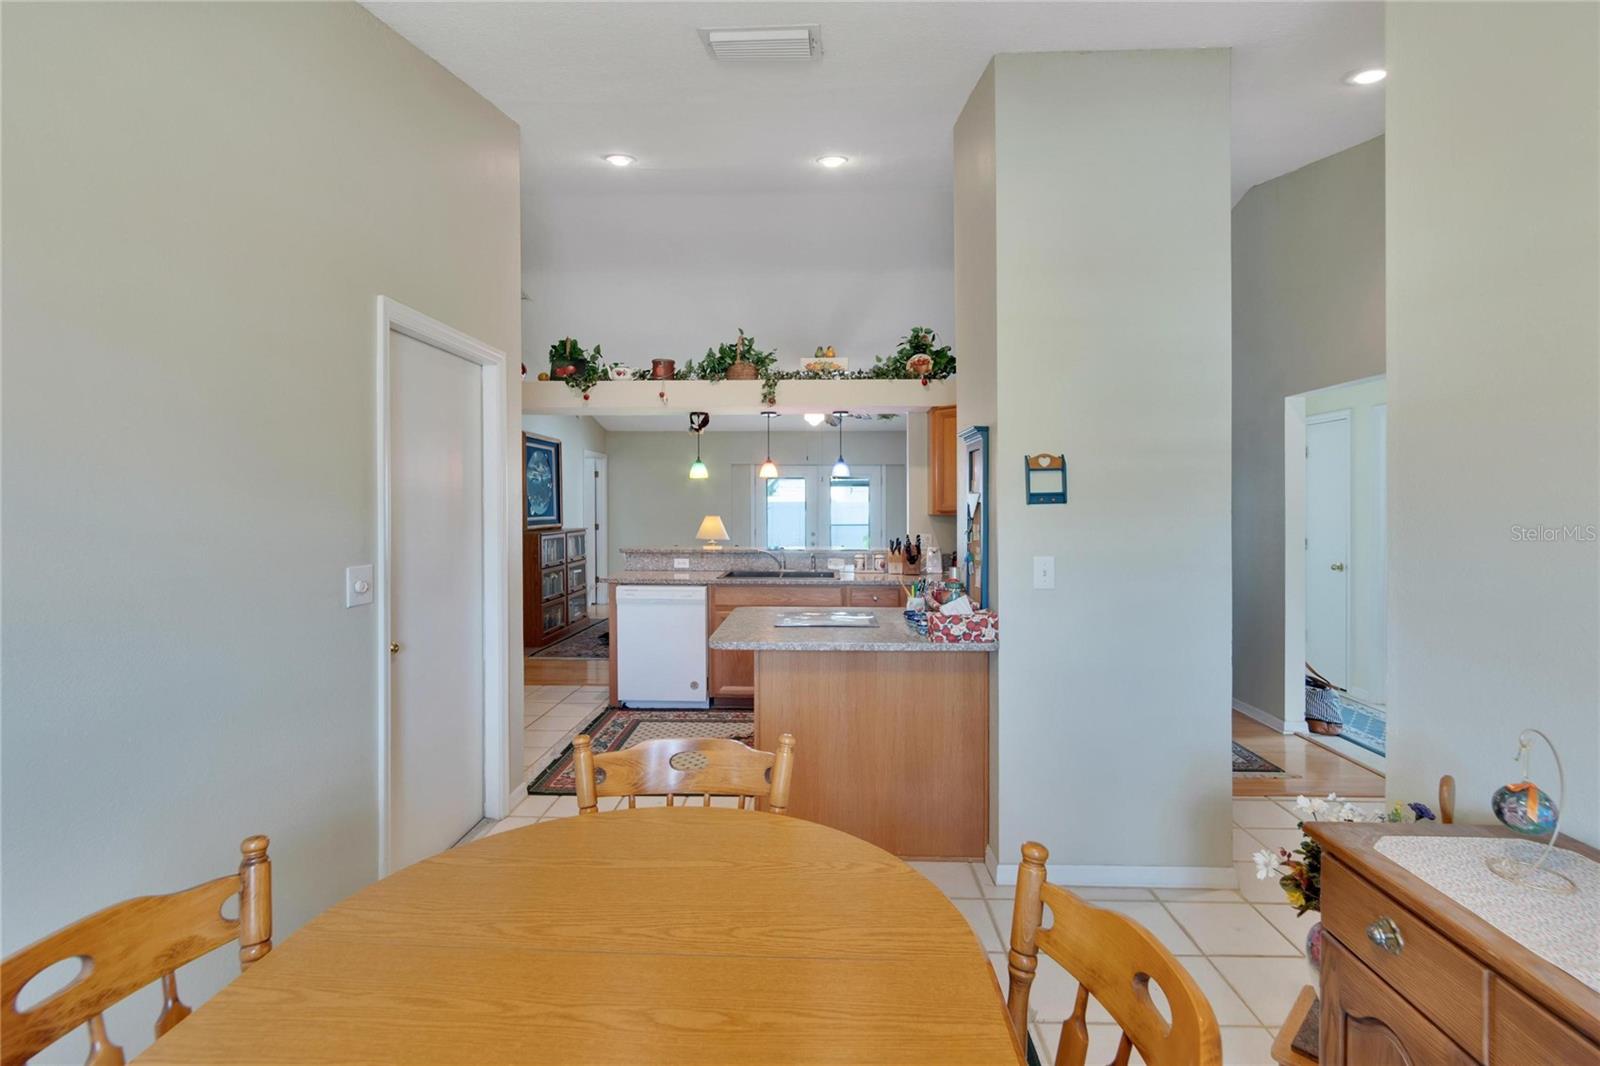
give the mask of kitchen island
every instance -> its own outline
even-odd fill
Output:
[[[704,635],[707,639],[738,608],[750,606],[829,607],[898,607],[905,603],[905,586],[920,576],[843,570],[844,561],[827,553],[787,552],[741,549],[706,552],[684,549],[626,549],[627,568],[602,580],[614,590],[630,587],[700,587],[705,589]],[[743,650],[716,650],[708,647],[704,693],[719,708],[750,706],[754,696],[755,653]],[[612,640],[611,703],[619,703],[616,651],[620,641]]]
[[[734,609],[710,636],[712,652],[752,652],[756,746],[770,751],[782,732],[796,736],[796,758],[788,813],[851,833],[904,858],[981,860],[987,835],[989,669],[996,644],[935,644],[911,629],[899,608],[851,607],[877,621],[875,628],[784,628],[774,623],[797,608],[747,606]]]

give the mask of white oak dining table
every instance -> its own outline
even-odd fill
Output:
[[[624,810],[558,820],[487,837],[412,865],[358,892],[306,924],[151,1047],[138,1061],[151,1064],[234,1063],[550,1063],[951,1063],[1016,1065],[1020,1058],[992,967],[967,922],[937,888],[898,858],[853,836],[802,819],[725,808],[676,807]]]

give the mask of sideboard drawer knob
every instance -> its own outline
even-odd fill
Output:
[[[1381,916],[1367,927],[1367,936],[1374,945],[1394,955],[1399,955],[1404,947],[1404,940],[1398,927],[1388,916]]]

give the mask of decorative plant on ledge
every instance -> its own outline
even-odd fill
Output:
[[[594,385],[611,377],[613,368],[604,363],[600,346],[596,345],[592,351],[587,351],[575,339],[567,337],[551,345],[549,356],[551,377],[582,393],[585,399]]]
[[[930,327],[913,327],[892,356],[875,358],[873,366],[858,370],[778,370],[776,351],[762,351],[741,328],[735,340],[707,350],[701,361],[686,361],[675,369],[671,380],[683,381],[760,380],[762,385],[761,403],[766,406],[775,406],[778,382],[790,380],[920,380],[926,386],[930,381],[949,378],[956,373],[956,359],[949,345],[937,345],[938,337]],[[601,380],[626,377],[638,381],[656,380],[648,367],[631,371],[602,361],[600,346],[587,353],[573,338],[565,338],[550,348],[551,376],[588,395],[590,389]]]
[[[923,382],[951,377],[955,372],[956,362],[949,345],[936,347],[937,334],[929,327],[913,327],[893,356],[876,359],[870,375],[877,378],[920,378]]]
[[[752,380],[770,370],[776,364],[776,351],[760,351],[741,328],[734,343],[723,343],[714,349],[708,349],[704,358],[697,364],[691,363],[688,367],[694,378],[711,381],[726,379]]]

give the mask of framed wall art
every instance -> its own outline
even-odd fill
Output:
[[[562,446],[559,440],[528,433],[523,433],[524,471],[525,527],[529,530],[560,526],[562,518],[561,452]]]

